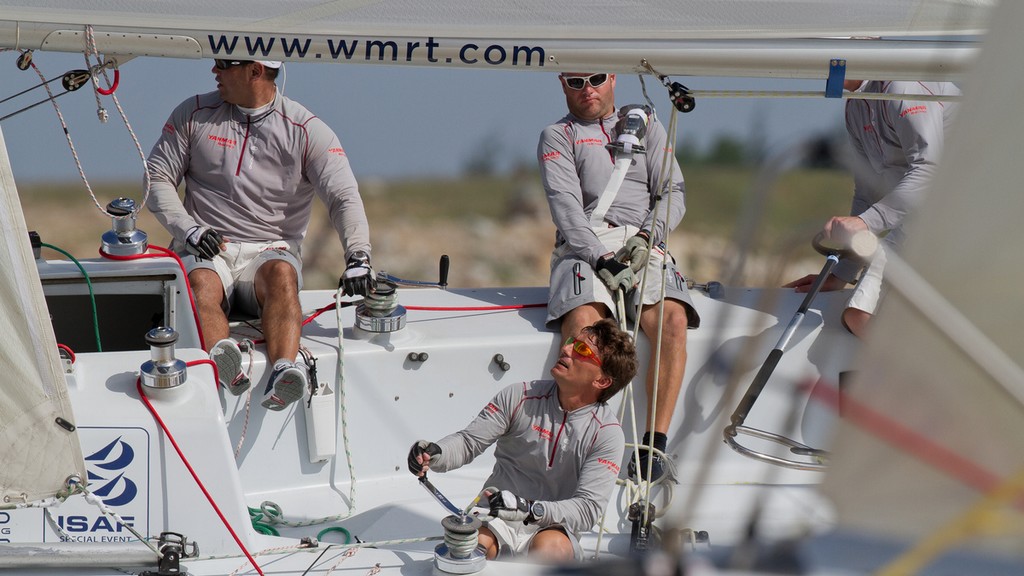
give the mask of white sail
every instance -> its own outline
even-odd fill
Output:
[[[1015,95],[1024,90],[1024,77],[1008,72],[1024,49],[1018,25],[1024,20],[1024,2],[1003,2],[983,51],[984,56],[965,88],[968,97],[947,139],[946,155],[928,197],[909,233],[905,256],[908,270],[889,265],[885,278],[894,284],[881,310],[849,404],[850,423],[843,425],[835,448],[834,464],[824,488],[836,500],[842,524],[881,535],[895,535],[939,546],[967,543],[1000,546],[1020,555],[1024,538],[1024,459],[1024,342],[1019,333],[1024,321],[1020,249],[1024,244],[1024,231],[1018,222],[1024,211],[1024,195],[1020,194],[1020,138],[1024,125]],[[917,274],[924,283],[913,283]]]
[[[79,52],[88,44],[84,28],[91,25],[97,50],[105,54],[274,59],[278,60],[540,70],[597,69],[634,72],[646,60],[664,74],[821,78],[828,76],[830,58],[844,58],[852,76],[937,80],[957,77],[974,58],[971,42],[890,42],[837,40],[829,38],[953,36],[985,33],[994,0],[899,0],[849,1],[649,0],[622,4],[557,0],[431,2],[415,0],[370,2],[243,0],[188,2],[51,1],[41,5],[23,0],[1,0],[0,5],[0,47]]]
[[[56,343],[35,264],[3,137],[0,130],[0,228],[4,239],[0,251],[0,299],[4,304],[4,313],[0,315],[0,334],[5,335],[0,351],[0,364],[4,372],[0,391],[0,508],[35,501],[54,496],[64,485],[66,478],[73,475],[85,480],[85,467],[77,435],[73,433],[75,420],[72,416],[67,387],[58,356]]]

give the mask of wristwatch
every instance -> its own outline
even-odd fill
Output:
[[[526,524],[531,524],[540,521],[545,516],[545,507],[543,503],[535,500],[531,505],[529,509],[529,515]]]

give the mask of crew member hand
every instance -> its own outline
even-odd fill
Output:
[[[621,288],[623,292],[627,292],[632,289],[636,282],[633,270],[627,265],[620,262],[613,257],[603,257],[598,260],[597,269],[597,273],[599,277],[609,288],[613,292]]]
[[[424,476],[429,467],[429,462],[431,457],[441,455],[441,448],[435,443],[424,440],[419,440],[413,444],[409,452],[408,459],[408,467],[410,472],[415,476],[420,477]]]
[[[508,490],[501,490],[496,492],[492,492],[488,497],[488,502],[490,509],[490,515],[501,519],[507,522],[525,522],[528,518],[533,502],[519,496]]]
[[[810,291],[811,287],[819,274],[809,274],[799,279],[783,285],[784,288],[795,288],[797,293],[806,293]],[[823,283],[820,290],[824,292],[843,289],[847,284],[847,282],[834,275],[830,274],[828,278]]]
[[[212,228],[197,225],[189,229],[186,235],[186,250],[197,258],[212,259],[222,250],[225,241],[221,234]]]
[[[362,252],[356,252],[349,258],[346,269],[339,280],[339,287],[343,289],[343,293],[347,295],[366,295],[374,288],[374,275],[369,260],[369,256]]]
[[[649,253],[648,247],[649,237],[645,231],[641,231],[627,240],[624,246],[616,253],[614,257],[618,262],[628,263],[634,273],[639,273],[646,265]]]

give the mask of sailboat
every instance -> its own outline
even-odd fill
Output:
[[[680,570],[712,570],[694,559],[724,549],[743,551],[753,534],[769,544],[834,533],[877,538],[908,554],[890,573],[918,573],[945,550],[975,540],[999,567],[1022,568],[1019,462],[1022,402],[1016,295],[1001,246],[1016,246],[1013,137],[1024,128],[1011,106],[1021,80],[1013,71],[1024,9],[1014,2],[891,0],[887,2],[641,2],[632,10],[614,9],[614,27],[605,5],[582,9],[580,2],[282,2],[227,0],[214,4],[53,1],[43,6],[0,0],[0,47],[20,51],[84,52],[115,68],[140,55],[179,58],[238,57],[300,61],[557,71],[591,69],[648,74],[664,82],[678,75],[820,78],[829,93],[841,77],[965,80],[969,100],[905,260],[896,264],[895,295],[879,319],[878,336],[863,350],[838,322],[846,295],[822,292],[807,312],[745,420],[741,450],[726,448],[722,434],[742,389],[801,304],[801,296],[779,288],[698,282],[692,294],[704,325],[689,337],[687,375],[670,446],[679,482],[640,487],[623,478],[599,526],[585,536],[583,547],[598,569],[649,549],[664,550]],[[398,288],[400,308],[384,319],[361,314],[358,302],[321,289],[302,292],[304,356],[316,366],[315,390],[292,409],[275,414],[217,390],[180,265],[131,225],[140,204],[124,198],[110,204],[111,230],[97,230],[101,258],[44,260],[29,237],[0,131],[0,187],[4,236],[1,328],[8,338],[0,353],[7,375],[0,397],[0,568],[26,573],[77,574],[324,574],[339,570],[397,574],[543,571],[542,567],[479,561],[470,554],[452,556],[453,535],[441,520],[474,502],[494,461],[488,454],[461,470],[434,477],[428,494],[404,467],[409,445],[418,438],[440,438],[468,420],[504,385],[543,377],[557,354],[557,335],[544,327],[545,287],[448,289],[443,285]],[[270,370],[258,343],[246,364],[256,389],[262,389]],[[970,293],[948,278],[950,269],[962,270],[982,294]],[[233,333],[258,341],[259,331],[239,323]],[[643,407],[646,395],[638,389],[627,396]],[[641,366],[652,347],[640,338]],[[855,374],[849,387],[837,385],[846,373]]]

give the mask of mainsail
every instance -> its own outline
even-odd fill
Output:
[[[848,415],[834,447],[834,463],[823,488],[836,501],[842,526],[911,539],[934,552],[955,544],[994,545],[1021,555],[1024,550],[1024,374],[1024,341],[1019,334],[1024,321],[1020,248],[1024,245],[1024,231],[1018,222],[1024,211],[1024,196],[1020,192],[1020,136],[1024,128],[1016,97],[1024,88],[1024,76],[1008,72],[1024,50],[1019,28],[1024,19],[1024,2],[1002,2],[977,67],[964,89],[968,96],[948,137],[945,157],[929,195],[907,235],[906,266],[886,265],[886,279],[894,285],[881,309],[844,414]]]
[[[0,301],[5,312],[0,315],[0,334],[4,334],[4,343],[0,348],[0,364],[4,371],[0,393],[0,508],[39,500],[53,496],[64,487],[67,477],[75,475],[85,481],[85,467],[68,398],[68,392],[36,266],[33,260],[27,229],[17,194],[2,132],[0,130],[0,228],[4,239],[0,255]]]
[[[850,37],[950,37],[985,33],[994,0],[838,0],[753,2],[749,0],[645,0],[628,3],[557,0],[480,0],[434,1],[421,0],[345,1],[299,0],[223,0],[216,2],[146,2],[53,0],[43,4],[21,0],[0,0],[0,47],[78,52],[94,44],[98,51],[107,55],[245,58],[325,62],[537,70],[602,69],[617,72],[638,71],[644,58],[664,74],[772,77],[825,78],[832,58],[846,59],[854,78],[944,79],[957,77],[974,59],[971,41],[850,41]]]

